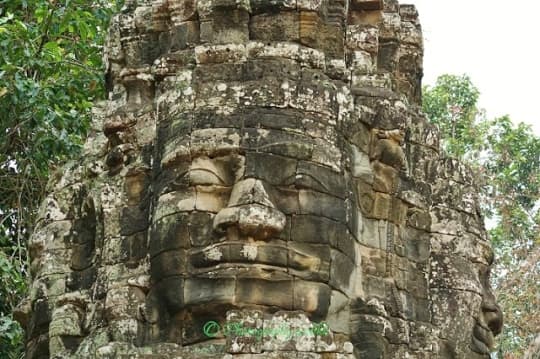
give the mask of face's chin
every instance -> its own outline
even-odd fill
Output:
[[[473,329],[472,343],[471,348],[474,351],[481,354],[490,354],[490,348],[492,348],[494,343],[494,336],[491,330],[485,327],[478,322],[477,321]]]

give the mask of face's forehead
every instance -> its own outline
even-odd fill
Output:
[[[471,264],[477,264],[487,266],[492,265],[494,256],[492,247],[488,241],[470,233],[463,233],[459,235],[441,234],[432,234],[431,249],[433,255],[448,256],[456,256]]]
[[[339,132],[334,124],[330,125],[319,116],[306,116],[302,118],[278,111],[271,113],[262,111],[258,113],[254,111],[250,113],[234,115],[235,121],[239,123],[235,126],[216,128],[200,128],[198,122],[189,116],[172,122],[158,133],[158,142],[162,142],[161,149],[161,167],[171,167],[180,162],[190,162],[199,157],[216,157],[237,154],[252,158],[254,153],[280,156],[287,159],[311,162],[318,165],[328,167],[337,172],[342,172],[341,163],[345,157]]]

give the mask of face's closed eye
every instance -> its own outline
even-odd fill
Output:
[[[199,167],[195,166],[192,167],[189,172],[189,183],[192,185],[218,185],[223,186],[227,185],[226,180],[223,175],[214,165],[210,160],[208,163],[199,164]]]
[[[235,155],[211,158],[205,156],[194,158],[188,172],[189,184],[193,186],[198,185],[215,185],[227,187],[233,186],[241,177],[243,174],[243,156]]]

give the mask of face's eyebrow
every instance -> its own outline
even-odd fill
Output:
[[[190,140],[190,152],[193,159],[197,156],[206,155],[210,157],[222,156],[240,152],[241,130],[233,128],[210,128],[208,129],[203,129],[195,130],[191,133]]]

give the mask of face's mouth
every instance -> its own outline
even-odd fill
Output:
[[[473,329],[472,346],[472,350],[478,353],[483,354],[489,354],[491,349],[494,344],[494,336],[491,330],[478,322],[477,321]]]
[[[330,255],[326,256],[319,253],[312,252],[308,246],[297,245],[293,246],[284,241],[278,240],[268,242],[228,241],[207,246],[201,249],[190,250],[189,259],[192,272],[202,274],[210,272],[219,272],[225,270],[231,270],[256,267],[263,269],[277,270],[283,273],[300,275],[306,279],[328,281],[330,269]]]

